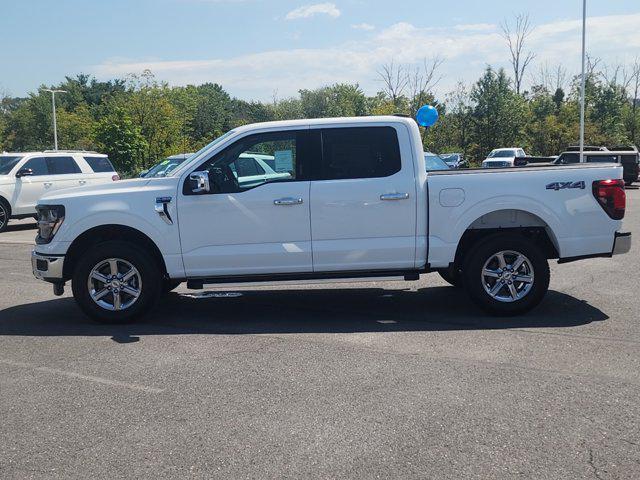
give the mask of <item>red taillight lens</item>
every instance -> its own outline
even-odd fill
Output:
[[[621,179],[611,179],[607,180],[601,180],[593,182],[593,193],[596,199],[605,211],[612,219],[619,220],[624,219],[626,204],[626,196],[624,186],[624,181]]]
[[[116,174],[112,176],[112,181],[116,181],[120,180],[120,176]]]

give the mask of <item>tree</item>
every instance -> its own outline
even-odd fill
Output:
[[[505,39],[510,52],[510,61],[514,75],[514,82],[516,93],[520,94],[525,71],[535,56],[531,51],[525,53],[525,46],[530,35],[533,29],[528,15],[522,14],[517,14],[514,19],[514,26],[505,20],[501,24],[503,38]]]
[[[401,98],[404,94],[409,82],[409,79],[406,67],[395,64],[393,58],[391,61],[381,66],[377,73],[383,83],[383,91],[390,99],[393,105],[397,106]]]
[[[143,159],[148,146],[139,127],[135,125],[125,108],[114,105],[110,110],[97,124],[95,130],[95,137],[100,151],[108,154],[116,169],[120,172],[131,175],[137,173],[144,168]]]
[[[408,75],[408,87],[410,94],[410,114],[415,115],[420,107],[423,106],[428,97],[432,96],[433,90],[442,79],[442,75],[438,75],[438,70],[444,62],[444,57],[436,56],[431,59],[424,58],[422,64],[413,68]]]
[[[522,133],[526,120],[525,100],[511,89],[511,83],[503,69],[496,72],[489,66],[485,73],[473,87],[471,93],[471,99],[475,105],[472,116],[474,124],[474,139],[478,147],[477,156],[485,156],[492,148],[517,146],[523,136]]]

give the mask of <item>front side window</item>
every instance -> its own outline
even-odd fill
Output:
[[[81,170],[75,161],[72,157],[48,157],[47,161],[49,168],[50,174],[55,175],[70,174],[74,174],[81,173]]]
[[[50,174],[48,165],[47,164],[46,158],[42,157],[36,157],[30,159],[24,164],[22,168],[32,170],[32,175],[35,176],[48,175]]]
[[[306,132],[302,131],[287,131],[252,135],[241,139],[217,154],[195,170],[208,172],[210,188],[210,193],[235,193],[254,188],[266,183],[303,180],[307,175],[302,160],[301,150],[303,146]],[[262,164],[256,160],[256,154],[261,158],[273,159],[274,169],[270,168],[266,162]],[[188,178],[184,188],[185,195],[190,193]]]
[[[396,130],[391,127],[358,127],[354,128],[335,128],[322,130],[322,162],[320,174],[322,180],[369,178],[377,178],[390,176],[401,170],[401,161],[399,145]]]

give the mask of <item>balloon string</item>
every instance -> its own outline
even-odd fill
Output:
[[[428,128],[428,127],[425,126],[423,131],[422,140],[423,149],[425,148],[425,144],[426,136]]]

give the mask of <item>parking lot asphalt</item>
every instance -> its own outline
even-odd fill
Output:
[[[419,282],[382,282],[335,285],[248,287],[237,289],[212,288],[200,293],[181,288],[167,297],[149,320],[131,326],[100,326],[82,317],[68,290],[62,298],[53,297],[50,286],[31,277],[29,251],[35,233],[33,221],[14,222],[0,237],[0,478],[339,478],[640,478],[640,189],[629,189],[625,228],[635,235],[630,255],[552,266],[551,290],[541,306],[523,317],[495,319],[479,312],[458,289],[448,286],[435,274],[424,275]]]

